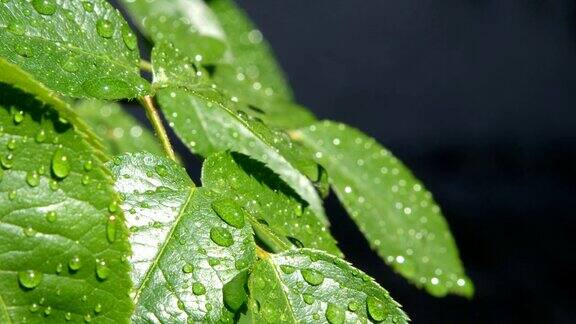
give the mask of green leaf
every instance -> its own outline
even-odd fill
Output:
[[[50,88],[71,97],[92,97],[104,99],[134,98],[146,94],[148,90],[148,84],[139,74],[139,56],[136,38],[119,12],[104,0],[84,1],[60,0],[35,0],[31,1],[4,1],[0,7],[0,56],[21,67]]]
[[[264,163],[275,172],[301,196],[310,206],[316,216],[324,223],[328,224],[322,205],[322,201],[314,186],[314,182],[320,180],[320,169],[314,161],[300,151],[298,146],[294,145],[284,133],[271,130],[262,123],[242,113],[222,105],[221,102],[225,102],[216,91],[210,88],[197,87],[193,90],[169,88],[159,90],[157,94],[158,101],[171,127],[190,150],[205,157],[217,152],[228,150],[236,151],[250,156]]]
[[[385,289],[381,287],[370,277],[343,260],[320,251],[308,249],[291,250],[278,254],[265,255],[255,265],[249,280],[249,288],[251,297],[250,306],[254,323],[366,323],[370,322],[407,323],[409,319]]]
[[[103,165],[104,155],[91,145],[96,142],[81,124],[76,124],[76,117],[64,103],[16,67],[0,60],[0,81],[14,83],[18,88],[5,84],[0,85],[0,322],[62,323],[68,320],[73,322],[94,321],[113,323],[128,323],[133,305],[128,295],[132,287],[129,275],[130,267],[123,259],[131,253],[122,212],[109,210],[117,199],[110,175]]]
[[[236,203],[240,204],[252,217],[266,224],[277,234],[291,242],[295,242],[299,245],[323,250],[338,255],[342,254],[337,247],[336,243],[325,226],[318,219],[308,207],[303,207],[301,198],[283,181],[269,169],[259,162],[239,153],[230,153],[224,152],[210,156],[204,163],[202,174],[203,184],[224,196],[232,197]]]
[[[144,1],[121,0],[130,15],[136,22],[143,33],[155,43],[162,41],[171,42],[181,51],[197,61],[206,64],[212,64],[222,60],[226,49],[224,40],[225,36],[215,16],[202,0]]]
[[[95,132],[103,141],[107,148],[107,152],[112,155],[116,155],[124,153],[149,152],[154,154],[163,155],[164,151],[153,133],[132,116],[122,107],[118,104],[92,100],[85,100],[80,102],[76,105],[75,110],[91,127]]]
[[[466,276],[458,254],[457,248],[448,226],[432,196],[402,163],[373,139],[357,130],[342,124],[325,121],[294,132],[293,136],[313,150],[317,161],[327,169],[332,187],[340,200],[378,254],[398,272],[418,286],[424,286],[429,293],[438,296],[454,293],[470,297],[473,293],[472,282]]]
[[[224,307],[223,286],[252,264],[255,257],[255,248],[251,226],[230,225],[213,209],[213,204],[220,199],[219,195],[205,188],[196,188],[183,169],[172,161],[145,152],[116,157],[110,167],[116,178],[115,188],[123,197],[122,209],[126,211],[126,219],[131,231],[130,241],[135,251],[130,261],[134,267],[132,277],[136,287],[135,294],[136,311],[132,318],[134,322],[158,321],[163,322],[205,321],[212,322],[217,321],[225,314]]]

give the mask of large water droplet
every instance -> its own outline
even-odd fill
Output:
[[[82,262],[80,257],[76,255],[75,254],[69,261],[68,265],[71,270],[75,271],[79,270],[82,266]]]
[[[227,247],[231,246],[234,242],[232,236],[232,235],[227,229],[220,227],[213,227],[210,231],[210,237],[214,243],[215,243],[220,246]]]
[[[121,30],[122,36],[124,43],[129,50],[135,50],[137,46],[137,39],[136,37],[128,25],[124,25]]]
[[[34,187],[38,186],[40,182],[40,178],[37,172],[35,171],[30,171],[32,172],[28,172],[26,176],[26,181],[29,186]]]
[[[345,319],[345,311],[337,306],[331,303],[329,303],[326,310],[326,317],[327,321],[331,324],[339,324],[344,323]]]
[[[34,8],[39,14],[46,15],[53,15],[55,12],[57,8],[57,4],[56,4],[55,0],[32,0],[32,4]]]
[[[198,282],[194,282],[192,286],[192,290],[195,295],[204,295],[206,292],[205,286],[202,283]]]
[[[102,99],[107,99],[109,100],[123,98],[133,97],[134,95],[129,84],[119,79],[110,77],[102,77],[85,81],[82,85],[83,88],[90,96]]]
[[[70,171],[70,164],[68,158],[63,152],[61,149],[57,149],[59,150],[56,150],[53,156],[51,166],[52,171],[56,177],[61,178],[61,179],[67,177]]]
[[[313,286],[317,286],[321,284],[324,280],[324,275],[317,271],[313,269],[304,269],[300,271],[305,281],[309,284]]]
[[[43,273],[32,270],[25,270],[27,271],[22,271],[18,273],[18,279],[20,284],[24,287],[29,289],[33,289],[39,285],[42,281],[42,279]]]
[[[378,321],[383,321],[386,317],[386,309],[384,303],[379,299],[375,297],[371,296],[369,296],[366,301],[367,305],[368,313],[373,320]]]
[[[223,200],[214,201],[211,206],[212,208],[223,221],[232,226],[239,229],[244,227],[245,223],[245,219],[244,212],[232,199],[221,199]]]
[[[102,18],[98,19],[96,23],[97,34],[104,38],[111,38],[113,35],[114,31],[114,27],[111,21]]]
[[[96,267],[96,271],[97,277],[102,280],[103,280],[107,279],[110,273],[110,269],[107,264],[104,260],[97,260]]]

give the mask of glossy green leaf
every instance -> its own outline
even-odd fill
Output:
[[[327,228],[317,218],[308,207],[302,207],[303,202],[293,190],[273,172],[260,162],[238,153],[227,153],[223,152],[211,156],[205,161],[202,172],[202,180],[204,185],[216,191],[224,196],[232,197],[236,203],[240,204],[252,217],[267,225],[277,234],[298,245],[324,250],[337,255],[342,255]]]
[[[222,61],[226,48],[224,40],[225,36],[215,16],[202,0],[177,0],[171,1],[163,0],[139,1],[129,0],[121,0],[130,15],[136,22],[143,33],[155,43],[162,41],[173,43],[181,51],[198,62],[210,64]]]
[[[220,199],[219,195],[205,188],[196,188],[184,170],[172,161],[145,152],[116,157],[109,166],[117,179],[115,186],[124,199],[121,205],[132,233],[130,239],[134,252],[130,261],[134,267],[132,277],[136,287],[134,298],[137,310],[131,319],[135,322],[155,322],[218,321],[224,314],[223,286],[250,266],[255,258],[253,235],[250,226],[234,226],[229,224],[215,211],[213,204]]]
[[[325,121],[294,132],[293,136],[313,150],[316,160],[327,169],[333,189],[342,203],[378,254],[398,272],[418,286],[423,286],[433,295],[441,296],[452,293],[468,296],[473,295],[473,287],[471,282],[466,276],[458,254],[457,248],[448,226],[432,196],[402,163],[373,139],[357,130],[342,124]]]
[[[119,12],[104,0],[83,1],[61,0],[35,0],[33,1],[4,1],[0,6],[0,56],[21,67],[50,88],[63,94],[75,97],[92,97],[106,99],[133,98],[145,94],[148,90],[148,84],[139,74],[139,55],[135,36]]]
[[[85,100],[80,102],[74,107],[76,112],[87,122],[98,136],[103,140],[108,152],[112,155],[117,155],[125,153],[148,152],[160,155],[164,154],[163,149],[153,133],[127,112],[124,108],[117,104],[93,100]]]
[[[235,92],[249,102],[261,102],[263,97],[277,97],[289,100],[292,99],[292,92],[289,85],[268,44],[263,37],[262,33],[256,28],[241,9],[231,0],[212,0],[208,2],[210,7],[218,18],[226,37],[227,44],[233,58],[231,65],[218,67],[217,71],[218,79],[222,86]]]
[[[158,93],[158,101],[171,127],[190,150],[203,156],[225,150],[236,151],[250,156],[264,163],[276,173],[306,201],[319,219],[327,225],[327,220],[322,207],[322,201],[314,185],[315,181],[320,180],[320,169],[314,161],[299,150],[284,133],[273,131],[260,122],[251,118],[240,111],[236,111],[220,103],[226,101],[220,98],[218,93],[211,88],[198,88],[191,90],[172,88],[161,89]]]
[[[129,275],[130,267],[123,259],[131,253],[122,212],[108,209],[118,198],[113,189],[110,175],[103,165],[104,155],[90,143],[97,142],[82,124],[76,124],[76,117],[65,104],[25,73],[14,66],[0,60],[0,80],[16,86],[0,83],[0,322],[54,323],[92,321],[107,323],[127,323],[134,306],[128,295],[132,287]],[[114,236],[106,235],[113,231]]]
[[[408,318],[385,289],[381,287],[370,277],[341,259],[320,251],[309,249],[297,249],[277,254],[265,255],[255,265],[249,280],[249,287],[251,298],[249,303],[254,323],[365,323],[374,322],[397,323],[408,323]]]

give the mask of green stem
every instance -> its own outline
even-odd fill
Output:
[[[158,112],[154,105],[153,98],[147,95],[141,98],[140,97],[140,101],[144,108],[145,108],[147,117],[153,127],[157,137],[160,141],[167,156],[171,159],[177,162],[176,156],[171,144],[165,128]]]
[[[151,72],[152,72],[152,64],[150,62],[143,59],[141,59],[140,62],[140,69],[144,71]]]

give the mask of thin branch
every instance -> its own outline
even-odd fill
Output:
[[[167,156],[171,159],[177,162],[177,159],[170,141],[165,128],[158,112],[154,105],[153,99],[149,96],[145,96],[140,98],[140,102],[145,107],[146,113],[148,119],[152,125],[157,136],[160,141]]]
[[[140,62],[140,69],[144,71],[150,72],[154,72],[152,70],[152,66],[150,62],[143,59],[141,59]]]

